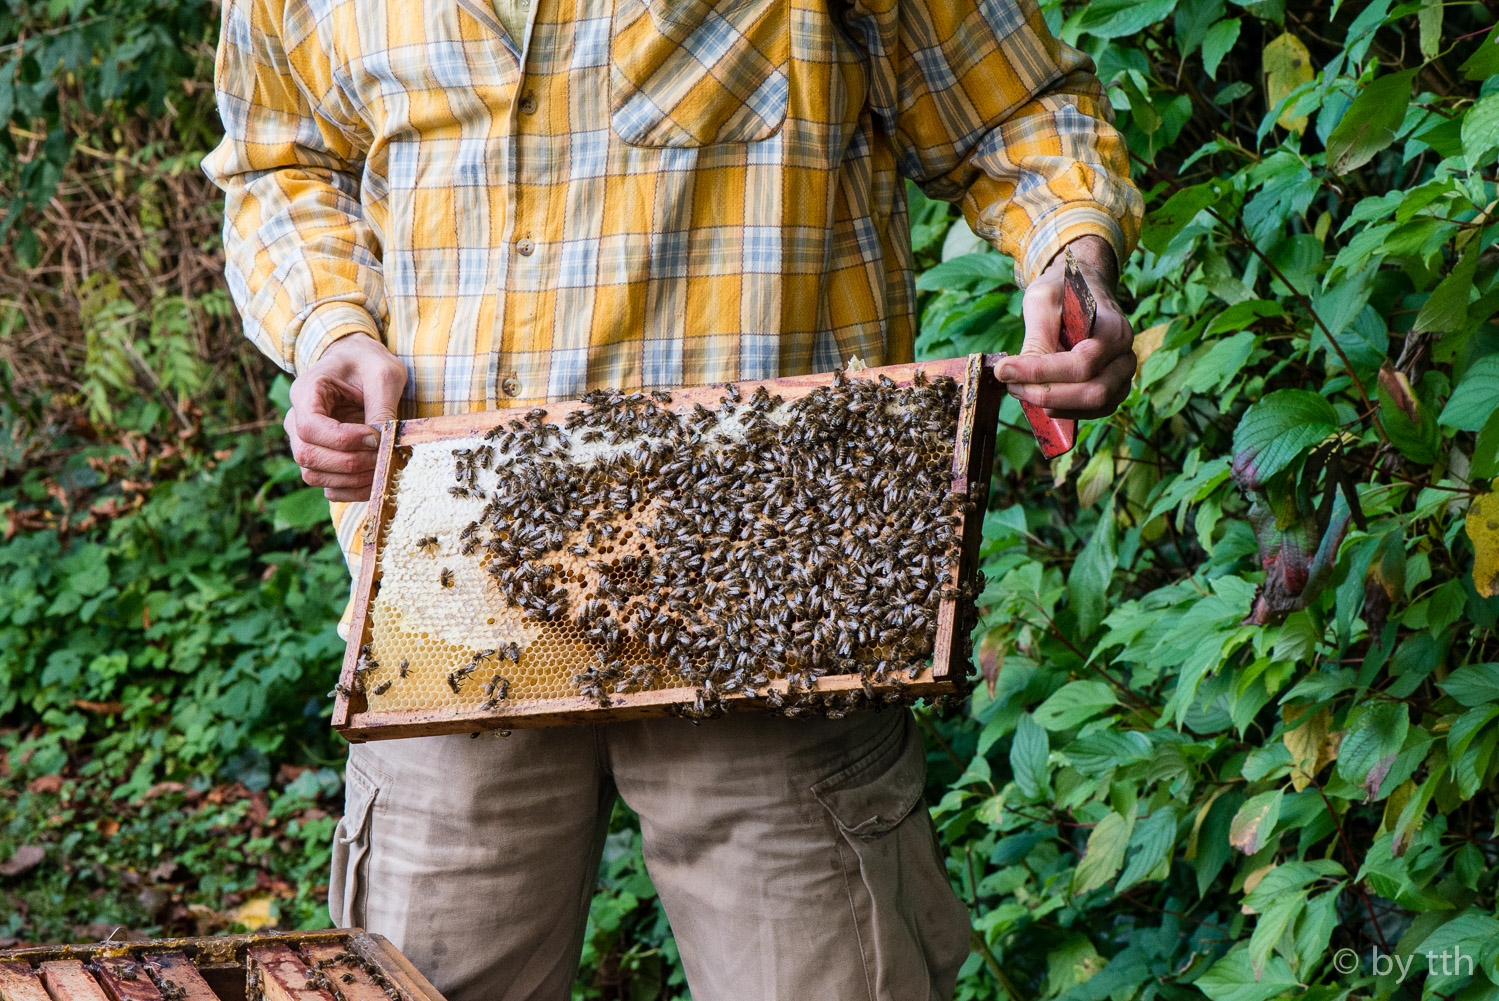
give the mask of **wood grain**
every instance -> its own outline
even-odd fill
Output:
[[[179,1001],[221,1001],[208,981],[185,955],[179,952],[150,953],[142,957],[143,965],[149,964],[152,969],[153,978],[166,989],[166,993],[177,993],[166,986],[169,982],[182,992]]]
[[[361,647],[370,640],[370,609],[378,587],[378,565],[379,533],[384,517],[392,471],[392,461],[397,433],[397,421],[382,422],[370,504],[367,510],[361,549],[360,577],[357,592],[363,598],[355,604],[349,628],[350,641],[347,645],[339,679],[331,724],[336,728],[347,723],[350,713],[365,709],[365,699],[362,689],[357,689],[354,680]]]
[[[80,960],[53,960],[41,963],[39,968],[40,976],[53,1001],[110,1001],[98,983]]]
[[[44,985],[29,963],[20,960],[0,961],[0,1001],[51,1001]]]
[[[99,958],[95,964],[95,976],[101,986],[112,1001],[161,1001],[162,995],[136,957],[132,956]]]
[[[313,944],[302,949],[305,958],[310,966],[322,970],[333,984],[338,995],[345,1001],[391,1001],[382,989],[374,980],[354,953],[338,944]]]
[[[336,1001],[332,993],[325,988],[310,985],[308,981],[313,972],[290,946],[282,944],[257,946],[247,951],[247,962],[251,976],[259,975],[264,998],[268,1001]]]

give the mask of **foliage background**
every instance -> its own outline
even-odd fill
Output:
[[[1454,1],[1104,0],[1045,8],[1055,30],[1096,57],[1150,208],[1143,246],[1124,271],[1141,364],[1135,392],[1112,420],[1085,423],[1080,447],[1048,468],[1008,404],[986,526],[975,696],[952,712],[925,711],[931,801],[955,886],[973,910],[973,947],[960,998],[1064,998],[1489,997],[1499,982],[1495,777],[1499,739],[1499,328],[1495,328],[1499,49],[1492,5]],[[9,0],[0,15],[0,236],[0,893],[0,941],[72,939],[325,924],[327,842],[339,807],[341,747],[325,726],[345,578],[317,490],[302,488],[278,427],[287,384],[241,339],[218,274],[219,201],[195,167],[217,132],[209,79],[218,8],[202,0]],[[978,244],[949,208],[912,192],[912,236],[922,266],[922,357],[1019,348],[1019,305],[1008,260]],[[638,828],[622,808],[607,846],[577,997],[642,999],[686,996],[675,952],[641,862]]]

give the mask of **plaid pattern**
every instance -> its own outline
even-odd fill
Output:
[[[358,332],[381,338],[408,366],[405,415],[431,415],[576,397],[590,388],[673,386],[824,371],[858,355],[871,366],[911,359],[914,291],[902,175],[961,207],[974,230],[1017,260],[1017,280],[1026,283],[1069,240],[1101,235],[1124,257],[1136,241],[1143,201],[1128,179],[1127,156],[1087,57],[1052,38],[1033,0],[530,0],[525,37],[512,40],[488,0],[226,0],[215,77],[225,136],[203,167],[226,194],[226,274],[250,338],[289,371],[302,372],[337,338]],[[338,518],[346,547],[355,545],[357,518]]]

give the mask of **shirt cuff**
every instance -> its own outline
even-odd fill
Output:
[[[1017,284],[1022,288],[1027,287],[1066,245],[1084,236],[1097,236],[1107,241],[1113,249],[1118,267],[1122,271],[1127,254],[1125,237],[1119,222],[1100,205],[1074,203],[1062,206],[1034,223],[1016,259],[1015,273]]]
[[[294,375],[300,375],[320,358],[333,343],[348,335],[362,333],[379,340],[379,329],[373,317],[362,307],[344,302],[333,302],[317,306],[304,322],[297,338],[294,362]]]

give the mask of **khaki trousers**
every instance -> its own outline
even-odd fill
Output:
[[[926,761],[919,731],[907,710],[885,710],[826,721],[745,714],[693,724],[665,719],[497,734],[403,739],[354,745],[348,762],[346,815],[337,827],[330,892],[330,915],[341,926],[361,926],[390,938],[451,1001],[566,1001],[570,996],[608,820],[616,793],[640,816],[646,863],[672,927],[695,1001],[948,1001],[969,947],[969,916],[949,885],[922,797]]]

